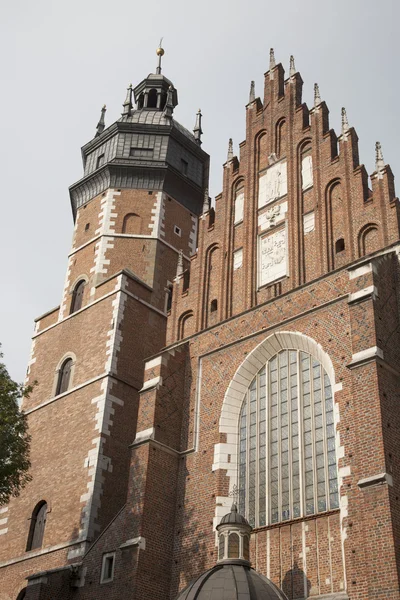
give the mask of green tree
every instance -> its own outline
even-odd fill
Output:
[[[26,415],[19,408],[19,400],[28,395],[31,389],[15,382],[11,378],[4,364],[0,361],[0,506],[8,503],[11,496],[18,496],[20,491],[32,478],[29,473],[30,463],[29,456],[30,440]],[[0,351],[0,360],[3,356]]]

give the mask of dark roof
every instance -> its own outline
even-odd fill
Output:
[[[226,563],[222,564],[218,564],[201,575],[179,594],[176,600],[287,600],[286,595],[281,591],[268,579],[250,567],[235,563],[229,564]]]
[[[238,512],[236,504],[234,503],[231,508],[230,512],[223,516],[219,524],[219,525],[229,524],[244,525],[250,527],[248,522],[243,515]]]
[[[156,109],[154,110],[143,108],[145,109],[139,109],[133,110],[130,116],[123,115],[119,120],[123,122],[156,125],[164,125],[171,126],[171,120],[166,119],[164,112]],[[172,126],[175,128],[192,141],[195,142],[195,139],[192,133],[190,132],[182,125],[174,119],[172,119]]]

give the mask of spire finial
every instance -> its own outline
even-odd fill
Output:
[[[195,128],[194,126],[193,132],[197,145],[201,145],[202,141],[201,140],[201,136],[203,132],[201,126],[202,116],[201,109],[199,109],[196,115]]]
[[[270,57],[269,66],[269,70],[272,70],[276,65],[274,53],[274,49],[272,48],[270,48]]]
[[[253,81],[252,80],[250,85],[249,100],[249,104],[255,101],[255,82]]]
[[[123,109],[122,116],[131,116],[132,108],[133,108],[132,101],[132,84],[130,84],[127,89],[127,93],[125,101],[123,104]]]
[[[105,128],[105,121],[106,105],[104,104],[101,110],[101,115],[98,124],[97,124],[95,137],[99,136],[104,130]]]
[[[290,57],[290,66],[289,73],[290,77],[294,76],[296,74],[296,70],[294,57],[292,54]]]
[[[163,111],[166,118],[171,119],[172,119],[173,111],[174,110],[173,95],[174,89],[172,85],[170,85],[168,89],[166,102],[165,106],[164,111]]]
[[[159,57],[158,61],[158,65],[156,69],[156,74],[161,74],[161,64],[162,56],[163,56],[165,52],[162,46],[163,36],[160,40],[159,46],[158,47],[156,51],[157,56]]]
[[[347,116],[346,109],[343,107],[342,106],[341,112],[342,130],[342,134],[346,134],[349,130],[349,124]]]
[[[183,274],[183,249],[179,250],[178,260],[176,274],[176,279],[178,280]]]
[[[207,213],[210,209],[209,194],[209,190],[210,189],[206,188],[204,194],[203,210],[203,214]]]
[[[375,159],[375,163],[376,171],[380,172],[384,169],[385,165],[381,145],[381,143],[377,141],[375,147],[375,152],[376,156]]]
[[[315,107],[321,104],[321,98],[320,93],[319,86],[316,82],[314,85],[314,105]]]
[[[233,143],[232,138],[229,138],[228,149],[227,157],[227,161],[231,161],[233,158]]]

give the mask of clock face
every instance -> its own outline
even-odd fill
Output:
[[[281,161],[269,167],[266,172],[261,175],[259,179],[259,192],[258,207],[260,208],[287,194],[287,165],[286,161]]]

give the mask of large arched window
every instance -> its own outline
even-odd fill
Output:
[[[82,304],[83,297],[85,285],[86,285],[86,281],[84,280],[80,280],[76,285],[73,291],[72,298],[70,313],[71,314],[77,311],[81,308]]]
[[[295,350],[283,350],[268,361],[253,380],[245,396],[239,419],[239,511],[246,515],[252,527],[259,527],[339,508],[332,387],[328,376],[320,362],[306,352]]]
[[[31,521],[28,539],[27,544],[26,551],[37,549],[42,547],[45,527],[47,515],[47,503],[44,501],[42,501],[37,504],[32,513]]]
[[[71,374],[71,370],[73,365],[73,361],[72,358],[67,358],[62,364],[58,374],[57,384],[56,391],[56,395],[61,394],[68,390],[70,381]]]

